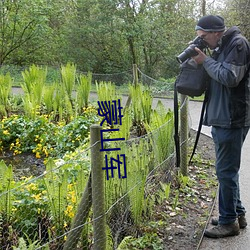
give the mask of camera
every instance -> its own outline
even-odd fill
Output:
[[[198,55],[199,54],[195,51],[195,47],[200,48],[198,49],[202,50],[206,48],[207,48],[207,44],[201,37],[197,36],[183,52],[176,57],[179,63],[182,63],[187,60],[187,59],[196,55]]]

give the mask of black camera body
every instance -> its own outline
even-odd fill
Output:
[[[183,52],[177,56],[177,59],[179,63],[182,63],[187,60],[187,59],[196,55],[198,55],[199,54],[195,51],[195,47],[199,48],[201,50],[206,49],[208,45],[207,44],[201,37],[197,36]]]

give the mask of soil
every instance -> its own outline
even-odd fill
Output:
[[[192,182],[191,184],[187,184],[185,188],[182,188],[176,184],[177,191],[179,187],[179,200],[176,209],[173,209],[173,202],[166,202],[157,209],[167,215],[167,227],[159,229],[158,235],[162,235],[164,245],[163,249],[170,250],[192,250],[199,249],[207,223],[214,206],[217,192],[217,181],[215,173],[214,162],[215,162],[214,145],[212,139],[205,135],[201,134],[197,148],[196,155],[194,163],[189,166],[188,175]],[[191,130],[191,141],[190,146],[193,147],[193,138],[195,138],[195,132]],[[172,194],[172,199],[175,199],[176,194]]]
[[[13,169],[14,175],[15,180],[19,180],[22,176],[28,177],[32,175],[33,176],[38,176],[44,173],[45,169],[45,166],[43,162],[43,159],[40,159],[36,158],[34,154],[30,153],[24,153],[17,155],[14,156],[12,152],[8,152],[1,156],[0,155],[0,160],[4,160],[4,161],[6,165],[12,165]]]

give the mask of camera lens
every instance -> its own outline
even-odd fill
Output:
[[[187,59],[196,55],[198,55],[199,54],[195,51],[195,47],[197,47],[201,50],[205,49],[207,46],[207,44],[201,37],[197,36],[192,42],[181,54],[176,57],[178,62],[181,63],[182,63],[187,60]]]
[[[192,43],[189,47],[184,50],[181,54],[177,56],[177,60],[179,63],[183,63],[185,61],[189,58],[194,56],[198,54],[195,50],[194,48],[197,46],[193,44]]]

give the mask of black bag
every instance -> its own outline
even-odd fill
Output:
[[[207,87],[207,82],[209,78],[207,73],[204,68],[203,65],[199,65],[191,58],[181,64],[180,69],[181,67],[180,73],[177,78],[175,83],[177,92],[186,95],[193,97],[196,96],[201,96],[205,91]]]

